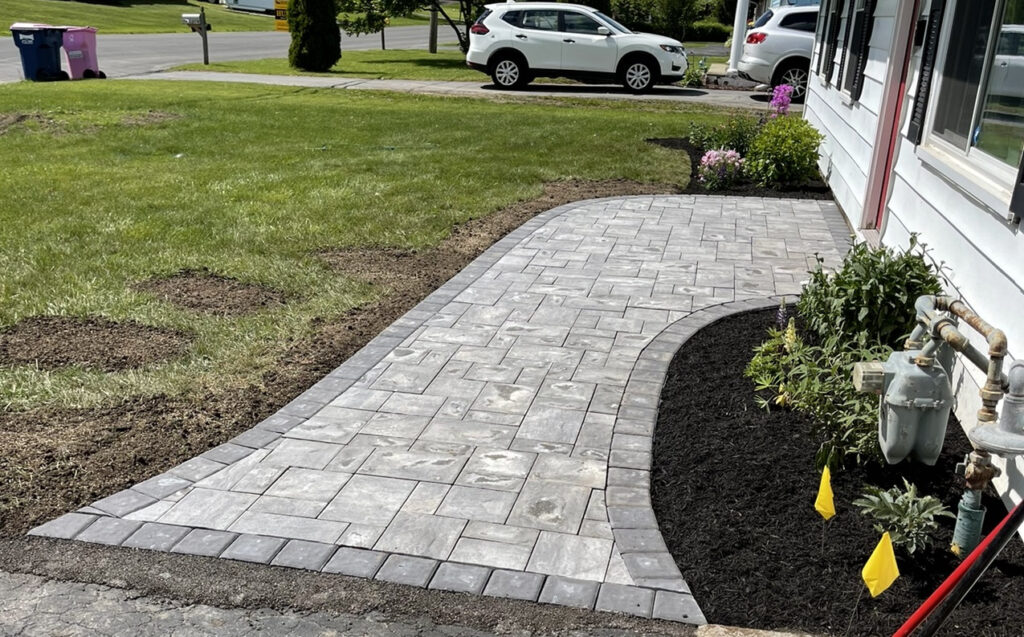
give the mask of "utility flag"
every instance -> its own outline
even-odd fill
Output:
[[[815,508],[822,516],[826,521],[835,515],[833,494],[830,482],[830,469],[826,466],[823,470],[818,493],[815,502]]]
[[[862,577],[872,596],[876,597],[889,588],[899,575],[898,569],[889,533],[885,532],[862,570]]]

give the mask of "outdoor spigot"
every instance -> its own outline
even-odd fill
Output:
[[[958,505],[958,511],[951,548],[952,552],[958,556],[969,554],[980,542],[986,509],[981,503],[982,492],[994,477],[998,476],[1001,471],[991,463],[991,458],[988,452],[976,450],[967,455],[964,462],[957,465],[957,473],[965,478],[966,488]]]

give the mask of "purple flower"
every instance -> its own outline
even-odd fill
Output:
[[[771,117],[783,116],[787,114],[792,100],[792,95],[794,90],[793,86],[786,84],[782,84],[775,87],[773,91],[773,97],[770,103],[771,108],[774,110]]]

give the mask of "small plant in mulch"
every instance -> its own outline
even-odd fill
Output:
[[[904,478],[904,489],[895,486],[887,490],[873,486],[868,486],[863,496],[851,502],[860,509],[862,513],[875,521],[874,528],[879,533],[889,532],[894,547],[901,548],[912,556],[916,551],[932,546],[939,527],[937,517],[956,518],[938,498],[929,495],[918,496],[917,487]]]
[[[685,73],[681,82],[682,86],[687,87],[699,88],[704,86],[708,69],[707,58],[703,57],[694,65],[689,65]]]
[[[735,185],[741,178],[744,162],[739,153],[733,150],[709,150],[704,155],[698,168],[698,180],[706,190],[721,190]]]

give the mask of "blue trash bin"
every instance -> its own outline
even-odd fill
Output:
[[[63,29],[44,24],[26,23],[14,23],[10,28],[16,45],[19,50],[25,79],[35,81],[67,80],[70,76],[61,69],[60,53],[63,37]]]

